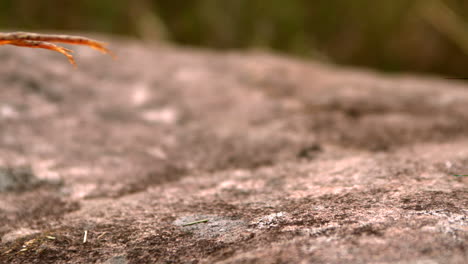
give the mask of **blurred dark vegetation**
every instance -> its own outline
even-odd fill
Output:
[[[371,67],[386,71],[419,71],[454,76],[468,77],[468,0],[288,0],[127,0],[1,0],[0,5],[0,27],[4,30],[45,31],[49,30],[72,31],[92,31],[134,36],[148,41],[162,39],[184,44],[224,49],[243,49],[256,48],[272,50],[307,58],[319,59],[344,64]]]

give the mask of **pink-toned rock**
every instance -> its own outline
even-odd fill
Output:
[[[37,174],[63,180],[63,184],[48,184],[22,190],[10,190],[0,193],[0,236],[5,237],[19,230],[42,230],[30,237],[17,236],[0,245],[0,263],[203,263],[465,263],[468,258],[468,178],[460,175],[468,175],[468,84],[427,77],[385,75],[256,53],[228,54],[172,48],[145,49],[137,44],[113,41],[119,61],[104,60],[86,49],[76,55],[80,67],[75,71],[59,56],[11,47],[0,48],[2,63],[0,70],[0,103],[16,110],[14,118],[0,118],[0,165],[28,164]],[[84,230],[88,239],[83,243]]]

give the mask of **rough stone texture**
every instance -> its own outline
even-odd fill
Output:
[[[0,263],[168,263],[466,263],[468,256],[468,178],[453,174],[468,174],[468,84],[428,77],[391,76],[295,60],[259,53],[219,53],[167,47],[144,47],[137,43],[113,40],[113,48],[120,58],[114,61],[86,48],[77,48],[78,69],[73,69],[62,56],[50,52],[9,47],[0,48],[0,166],[6,168],[30,167],[38,179],[63,181],[63,185],[38,185],[22,191],[11,190],[0,193],[0,237],[7,236],[0,246]],[[20,230],[35,230],[24,235],[10,239]],[[185,225],[204,218],[209,222]],[[83,243],[84,231],[88,231],[87,242]]]
[[[8,168],[0,167],[0,192],[17,190],[15,191],[25,190],[29,188],[33,188],[35,185],[39,184],[39,181],[32,172],[30,168],[26,167]]]

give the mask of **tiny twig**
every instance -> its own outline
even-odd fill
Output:
[[[97,240],[101,239],[102,237],[108,233],[107,231],[99,235],[96,239]]]
[[[204,220],[200,220],[184,224],[181,225],[183,226],[189,226],[201,223],[205,223],[209,221],[209,219],[202,219]]]
[[[86,230],[85,229],[84,234],[83,243],[86,243],[87,241],[88,231]]]

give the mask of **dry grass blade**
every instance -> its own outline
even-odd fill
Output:
[[[63,47],[50,43],[51,42],[63,43],[75,45],[83,45],[88,46],[101,52],[116,57],[110,50],[106,48],[106,44],[95,40],[79,36],[61,35],[40,34],[23,32],[14,32],[12,33],[0,33],[0,45],[13,45],[32,48],[39,48],[52,50],[60,53],[66,56],[71,64],[76,66],[75,60],[72,55],[71,56],[72,51]]]

